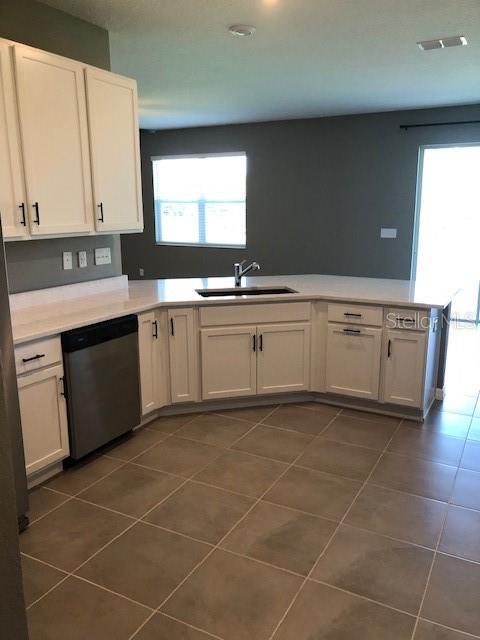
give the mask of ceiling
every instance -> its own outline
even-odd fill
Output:
[[[357,113],[480,102],[480,0],[42,0],[47,4],[108,29],[110,33],[112,70],[137,78],[139,87],[142,128],[157,129]],[[423,52],[416,46],[416,41],[465,34],[470,46]],[[258,29],[251,38],[233,37],[226,29],[234,23],[254,24]]]

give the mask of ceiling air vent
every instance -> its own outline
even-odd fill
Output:
[[[418,42],[417,44],[421,50],[426,51],[431,51],[429,50],[448,48],[458,46],[464,46],[468,44],[467,40],[465,36],[453,36],[444,38],[422,41]]]

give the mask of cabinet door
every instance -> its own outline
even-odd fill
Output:
[[[167,359],[168,355],[167,340],[167,320],[165,312],[157,310],[138,315],[139,329],[139,353],[142,415],[146,415],[152,411],[168,404],[168,368]]]
[[[143,230],[143,219],[141,190],[137,86],[135,80],[97,69],[87,68],[86,72],[87,99],[94,196],[96,211],[96,227],[98,231],[132,231]]]
[[[198,347],[195,333],[194,310],[189,308],[187,309],[174,309],[168,311],[170,370],[171,396],[172,403],[190,402],[198,400],[198,359],[197,355]]]
[[[387,356],[385,360],[384,397],[385,402],[416,407],[422,407],[423,391],[423,383],[425,368],[426,346],[426,333],[409,330],[388,330],[387,335]]]
[[[347,325],[329,324],[328,329],[327,347],[326,386],[328,392],[350,396],[372,399],[378,399],[379,393],[379,380],[382,330],[374,328],[354,327]]]
[[[15,96],[13,80],[13,72],[11,55],[11,47],[5,44],[0,44],[0,181],[0,213],[2,221],[4,238],[22,238],[28,234],[26,215],[26,200],[24,189],[23,175]]]
[[[69,452],[67,418],[65,398],[62,394],[63,390],[63,367],[59,365],[18,378],[19,397],[27,476],[67,457]]]
[[[88,233],[93,230],[93,209],[88,142],[85,90],[82,64],[28,47],[15,46],[14,50],[20,123],[31,232],[33,236]]]
[[[138,316],[139,361],[140,365],[140,375],[142,415],[148,414],[158,407],[158,376],[157,353],[156,347],[158,332],[158,323],[155,317],[155,312],[151,311]]]
[[[242,396],[256,395],[256,326],[243,326],[201,330],[201,359],[202,381],[202,396],[205,400],[209,399]]]
[[[257,352],[257,389],[259,394],[265,394],[307,390],[309,386],[310,366],[310,323],[299,323],[288,325],[268,325],[258,327]]]

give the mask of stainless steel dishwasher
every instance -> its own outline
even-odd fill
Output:
[[[71,458],[79,459],[119,436],[129,431],[140,423],[140,394],[138,340],[138,319],[135,314],[63,333],[62,337],[65,371],[65,390],[68,414]]]

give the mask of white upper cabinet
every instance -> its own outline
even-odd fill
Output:
[[[28,232],[26,213],[26,205],[20,147],[11,55],[11,47],[0,42],[0,213],[2,221],[4,238],[21,238],[26,236]]]
[[[327,342],[326,387],[327,391],[332,393],[376,400],[379,395],[379,385],[382,329],[329,323]]]
[[[423,402],[423,384],[425,372],[426,346],[427,335],[425,332],[404,330],[388,330],[386,335],[387,341],[387,351],[385,363],[384,386],[384,402],[421,408]]]
[[[285,325],[277,324],[258,327],[257,348],[258,355],[257,374],[257,390],[259,394],[265,394],[308,390],[310,385],[310,323],[299,323],[297,324]]]
[[[14,51],[20,125],[26,181],[31,234],[36,237],[60,234],[84,234],[93,230],[93,207],[89,156],[85,88],[83,74],[83,65],[65,58],[27,47],[15,46]]]
[[[141,187],[138,114],[137,109],[137,86],[135,80],[93,68],[87,68],[85,72],[86,76],[87,98],[94,198],[96,213],[96,228],[98,232],[131,231],[143,231],[143,219]]]

